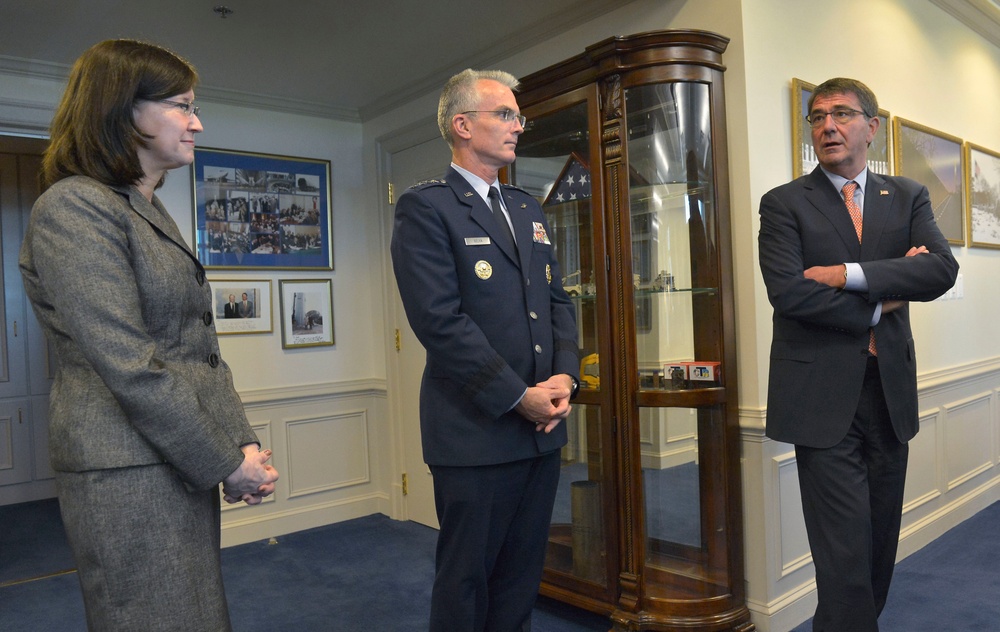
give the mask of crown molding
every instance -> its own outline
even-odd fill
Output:
[[[204,85],[199,85],[198,92],[199,100],[220,104],[237,106],[263,110],[289,113],[350,122],[361,122],[360,116],[356,110],[323,104],[267,95],[262,95]],[[0,55],[0,74],[4,74],[64,83],[68,77],[71,67],[68,65],[9,56]],[[12,101],[4,98],[3,103],[11,105]],[[55,110],[53,106],[46,108],[51,112]]]
[[[1000,48],[1000,2],[996,0],[932,0],[930,1],[951,15],[975,32],[981,35],[994,45]]]

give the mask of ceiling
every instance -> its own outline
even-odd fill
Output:
[[[122,37],[142,39],[165,45],[190,60],[199,71],[201,82],[197,91],[199,98],[357,121],[366,120],[440,87],[449,76],[467,67],[485,67],[632,0],[510,0],[503,2],[469,0],[217,0],[0,0],[0,70],[63,79],[79,53],[100,40]],[[214,9],[222,4],[233,11],[224,19]]]
[[[628,3],[632,0],[510,0],[503,2],[473,0],[217,0],[0,0],[0,71],[64,79],[73,60],[90,45],[107,38],[125,37],[149,40],[170,47],[193,62],[200,74],[199,99],[362,122],[439,88],[449,76],[466,67],[487,67],[548,38]],[[1000,47],[1000,0],[930,0],[993,43]],[[233,12],[223,19],[214,8],[224,5]]]

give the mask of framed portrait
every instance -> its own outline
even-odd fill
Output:
[[[804,119],[808,114],[808,103],[816,86],[797,78],[792,78],[792,133],[793,155],[793,179],[811,172],[818,164],[812,142],[811,125]],[[892,173],[892,153],[891,148],[892,136],[890,132],[890,112],[881,108],[878,111],[879,128],[868,150],[867,163],[870,170],[879,174],[888,175]]]
[[[895,173],[915,180],[928,188],[936,222],[942,233],[951,244],[964,245],[966,237],[965,206],[963,202],[963,189],[964,185],[962,140],[908,120],[896,117],[894,121]]]
[[[965,145],[965,192],[969,245],[975,247],[1000,248],[1000,153],[968,142]]]
[[[192,166],[195,243],[198,258],[207,269],[256,269],[333,270],[330,161],[213,149],[196,148]]]
[[[223,279],[210,279],[213,292],[213,311],[215,318],[216,328],[218,335],[268,333],[273,332],[272,315],[271,280]]]
[[[280,280],[280,289],[282,347],[286,349],[293,348],[334,345],[334,319],[332,297],[332,282],[329,278],[321,280]]]

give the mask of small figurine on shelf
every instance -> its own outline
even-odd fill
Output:
[[[582,292],[581,277],[581,272],[578,268],[576,271],[562,278],[562,285],[568,296],[573,297],[580,296]],[[574,284],[569,282],[575,280]]]
[[[650,288],[654,291],[676,291],[673,275],[663,269],[657,276],[650,285]]]

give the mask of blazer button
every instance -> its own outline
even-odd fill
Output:
[[[541,354],[542,353],[542,349],[541,345],[535,345],[534,349],[537,354]]]
[[[211,353],[208,357],[208,361],[209,365],[213,368],[217,368],[220,362],[219,356],[215,353]]]
[[[199,269],[196,274],[196,280],[200,286],[204,286],[206,276],[204,270]]]
[[[536,312],[534,311],[530,311],[529,314],[530,318],[534,320],[538,320],[538,316]]]
[[[213,320],[213,316],[210,310],[203,313],[203,320],[206,326],[208,326],[212,324]]]

